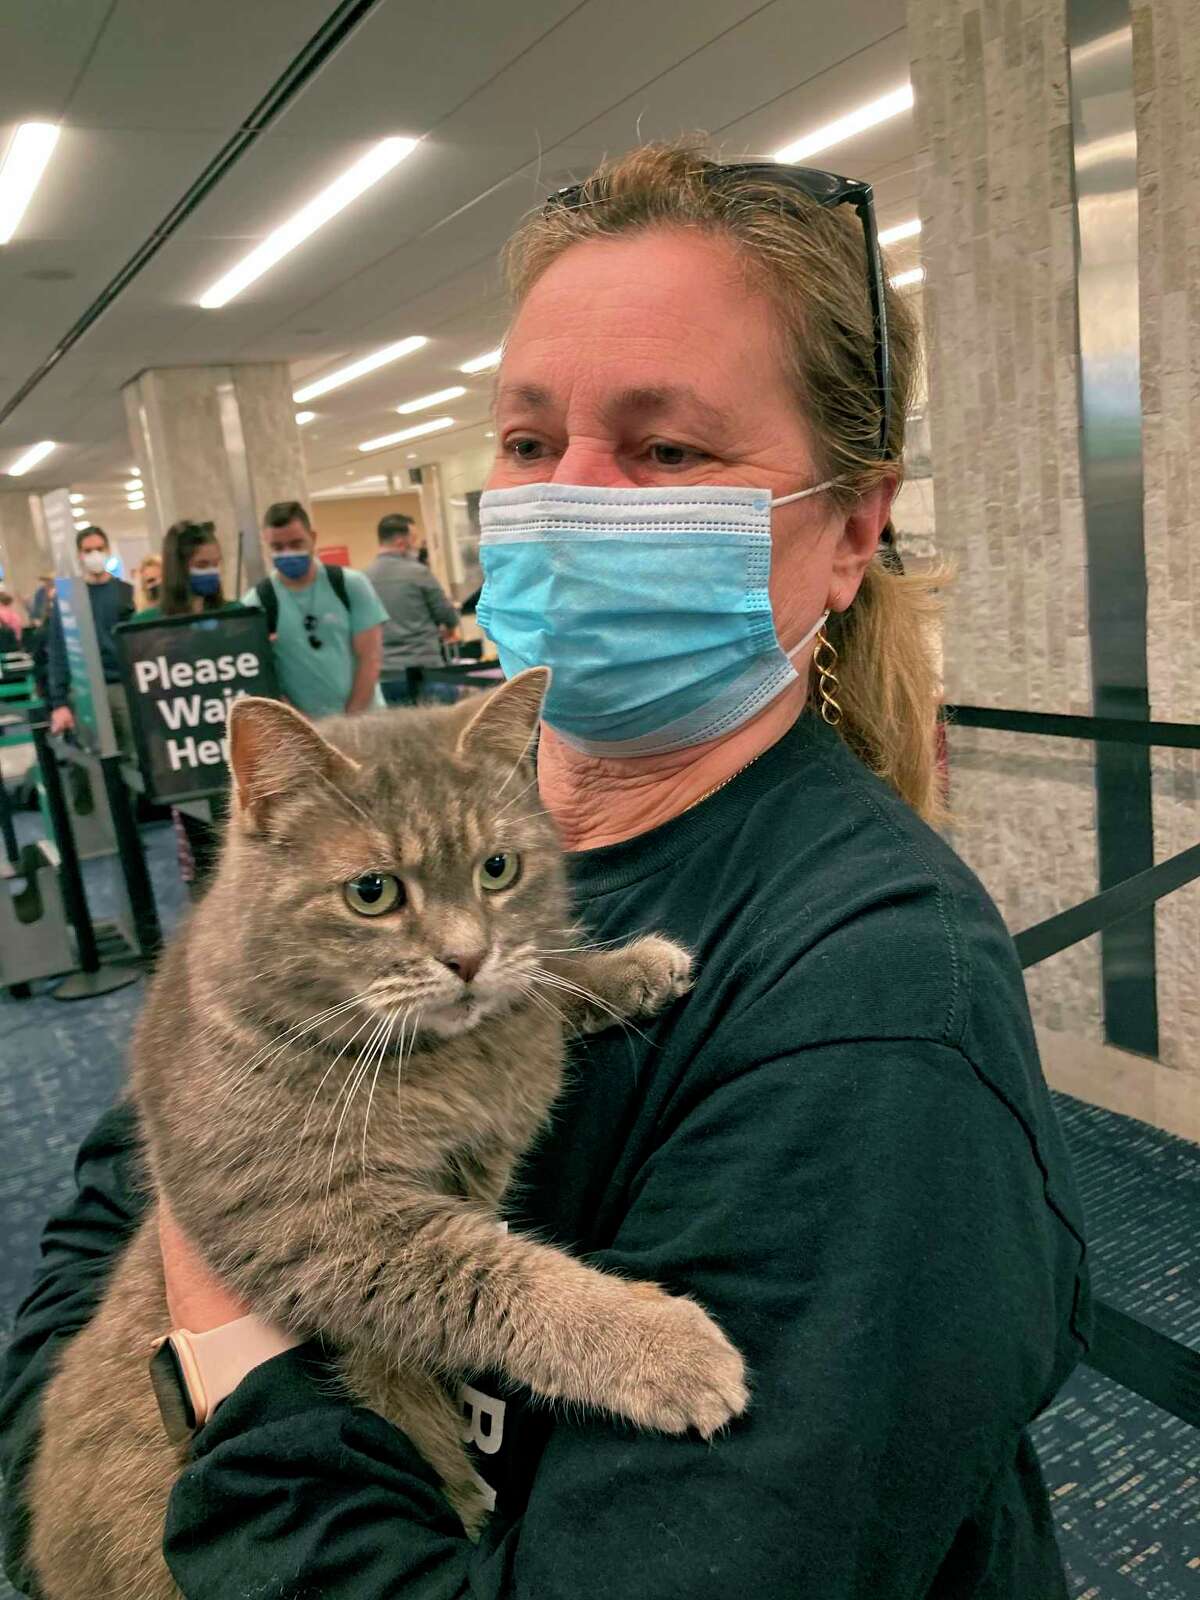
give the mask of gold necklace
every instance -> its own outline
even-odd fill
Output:
[[[699,796],[686,807],[679,815],[685,814],[722,789],[730,783],[759,758],[756,754],[726,778]]]

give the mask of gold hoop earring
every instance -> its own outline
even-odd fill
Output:
[[[818,675],[818,693],[820,697],[822,718],[829,726],[837,727],[842,719],[842,709],[836,697],[839,686],[836,670],[838,654],[823,627],[818,633],[812,661]]]

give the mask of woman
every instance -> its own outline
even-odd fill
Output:
[[[222,610],[227,604],[222,585],[222,553],[213,522],[198,522],[185,519],[173,523],[164,537],[161,557],[147,557],[139,571],[145,591],[155,590],[153,601],[137,611],[136,620],[148,620]],[[157,582],[145,574],[148,562],[158,562]]]
[[[148,554],[141,562],[135,572],[135,580],[140,610],[152,608],[158,604],[162,581],[162,558],[156,554]]]
[[[241,1590],[259,1595],[597,1597],[811,1596],[820,1600],[1046,1600],[1066,1593],[1028,1424],[1055,1392],[1082,1350],[1086,1289],[1073,1183],[1042,1078],[1013,949],[981,887],[920,818],[937,809],[926,587],[877,560],[896,483],[916,343],[905,308],[886,290],[890,373],[862,262],[874,228],[860,191],[862,232],[827,183],[786,168],[716,168],[688,149],[648,148],[624,157],[526,223],[509,251],[517,308],[498,378],[496,463],[483,513],[486,620],[509,673],[535,656],[555,667],[538,754],[538,786],[569,847],[580,913],[597,939],[660,928],[697,952],[696,988],[660,1027],[596,1036],[512,1200],[512,1220],[616,1270],[694,1293],[745,1354],[753,1378],[751,1410],[714,1443],[631,1432],[594,1417],[554,1416],[477,1374],[463,1391],[465,1427],[497,1505],[478,1547],[464,1539],[406,1439],[337,1397],[311,1346],[253,1367],[199,1435],[167,1520],[166,1554],[189,1600]],[[99,1248],[80,1235],[80,1201],[18,1330],[9,1392],[37,1392],[47,1338],[88,1315]],[[222,1330],[243,1312],[167,1218],[162,1232],[173,1318],[193,1331]],[[118,1113],[85,1149],[80,1180],[118,1197],[134,1136]],[[121,1235],[131,1202],[109,1199],[107,1227]]]
[[[143,584],[149,593],[146,564],[159,562],[158,582],[153,585],[157,601],[138,611],[135,620],[141,621],[218,612],[232,603],[224,595],[222,577],[222,553],[212,521],[199,522],[183,519],[170,526],[163,540],[162,557],[146,557],[140,570]],[[225,801],[213,797],[208,803],[213,820],[171,807],[181,876],[192,899],[199,897],[216,867],[221,836],[218,824],[225,814]]]

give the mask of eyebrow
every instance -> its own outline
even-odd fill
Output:
[[[609,415],[630,412],[649,418],[673,411],[691,410],[708,426],[723,430],[730,426],[731,417],[688,385],[652,385],[630,387],[618,391],[605,402],[604,409]],[[539,411],[551,410],[555,402],[552,393],[544,386],[528,383],[511,383],[500,386],[497,400]]]

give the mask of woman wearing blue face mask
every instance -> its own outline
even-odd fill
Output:
[[[217,1341],[223,1385],[242,1379],[196,1436],[166,1519],[166,1557],[189,1600],[246,1592],[360,1600],[485,1595],[494,1600],[786,1600],[1064,1600],[1066,1589],[1028,1423],[1053,1396],[1084,1347],[1088,1306],[1078,1202],[1041,1072],[1015,953],[987,894],[926,821],[937,809],[930,585],[897,570],[889,523],[917,348],[912,319],[885,279],[867,186],[770,162],[717,166],[692,148],[650,147],[620,158],[525,222],[509,250],[516,309],[497,380],[496,462],[482,507],[483,623],[508,670],[553,668],[530,787],[556,820],[568,851],[579,917],[598,942],[660,929],[695,953],[693,989],[656,1020],[579,1040],[570,1085],[508,1198],[508,1224],[575,1251],[600,1268],[695,1296],[746,1357],[751,1403],[713,1438],[657,1433],[538,1401],[484,1371],[463,1375],[464,1436],[495,1508],[477,1543],[464,1536],[428,1467],[401,1433],[340,1397],[315,1344],[256,1365],[235,1321],[247,1311],[166,1219],[164,1260],[175,1322]],[[112,1151],[135,1143],[127,1122],[101,1130],[79,1168],[117,1213],[136,1209],[111,1178]],[[346,1296],[375,1294],[374,1264],[347,1262]],[[630,1373],[654,1383],[652,1341],[628,1349]]]
[[[186,519],[175,522],[168,530],[163,540],[161,589],[157,603],[138,612],[136,621],[222,610],[228,603],[222,585],[222,553],[213,522],[196,522]]]
[[[213,521],[197,522],[185,519],[173,523],[162,540],[162,571],[158,602],[137,612],[135,621],[218,612],[232,603],[224,594],[222,582],[222,553]],[[214,799],[209,802],[213,820],[172,807],[171,812],[175,832],[180,873],[191,897],[199,896],[216,865],[220,841],[219,821],[224,814],[224,802]]]

